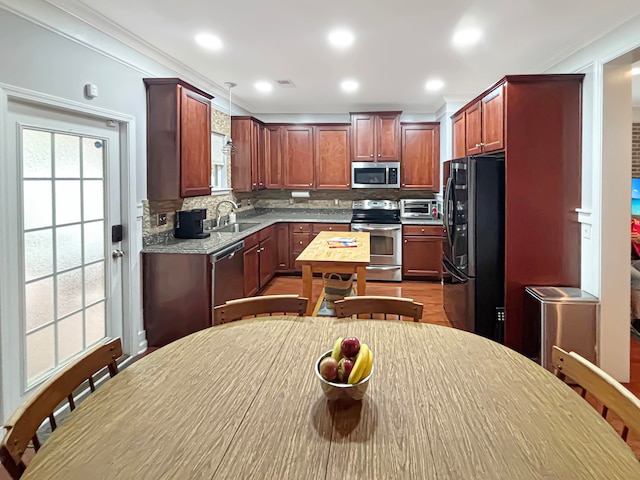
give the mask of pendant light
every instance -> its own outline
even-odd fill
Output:
[[[230,134],[228,139],[222,149],[223,154],[230,156],[235,154],[236,150],[232,139]],[[225,84],[228,88],[229,108],[229,114],[231,118],[231,107],[232,103],[231,98],[231,89],[238,84],[231,82],[225,82]]]

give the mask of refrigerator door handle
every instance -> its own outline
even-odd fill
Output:
[[[459,274],[457,268],[456,268],[445,258],[443,258],[443,265],[446,271],[459,282],[462,283],[466,283],[468,280],[468,278],[465,278]]]
[[[451,251],[453,247],[452,243],[451,230],[449,226],[451,214],[450,201],[450,197],[452,186],[453,181],[452,177],[448,177],[445,193],[444,211],[445,225],[445,230]]]

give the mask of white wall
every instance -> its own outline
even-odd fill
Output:
[[[636,123],[640,122],[640,107],[634,107],[632,113],[633,118],[633,122]]]
[[[632,115],[629,71],[633,57],[612,61],[640,46],[640,14],[552,67],[547,73],[586,73],[583,109],[583,183],[581,220],[583,224],[582,255],[582,285],[584,289],[598,296],[601,303],[601,316],[599,328],[599,361],[602,368],[620,381],[629,381],[629,266],[630,174],[630,123]]]

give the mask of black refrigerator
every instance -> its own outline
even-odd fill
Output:
[[[452,160],[449,179],[445,191],[443,215],[446,234],[443,258],[444,270],[444,309],[449,319],[456,328],[466,330],[500,342],[503,340],[505,286],[504,282],[505,168],[504,155],[490,156],[475,156]]]

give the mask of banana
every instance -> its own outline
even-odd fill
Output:
[[[355,363],[351,372],[348,379],[348,384],[354,384],[359,382],[363,378],[363,374],[369,363],[369,347],[365,344],[361,344],[359,353],[357,355]]]
[[[371,373],[373,361],[373,353],[371,349],[369,347],[368,352],[368,360],[367,365],[362,375],[361,380],[365,378]]]
[[[338,361],[342,358],[341,349],[341,345],[343,338],[339,337],[334,344],[331,356],[337,361]]]

